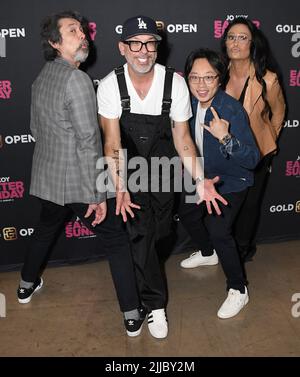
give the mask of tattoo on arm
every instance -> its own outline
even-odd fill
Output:
[[[112,159],[114,160],[115,164],[115,171],[118,176],[120,175],[120,167],[119,154],[119,150],[117,149],[113,149],[113,155]]]
[[[189,150],[189,148],[186,144],[183,149],[186,151],[187,150]]]
[[[174,120],[171,121],[172,128],[175,128],[175,124],[176,125]]]

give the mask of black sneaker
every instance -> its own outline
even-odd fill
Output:
[[[34,293],[42,288],[43,284],[43,280],[40,276],[31,288],[22,288],[19,286],[17,291],[17,295],[19,303],[24,304],[29,303]]]
[[[124,322],[126,330],[128,336],[133,337],[140,335],[142,328],[143,323],[147,313],[146,309],[143,307],[142,307],[138,309],[140,314],[140,319],[137,320],[133,319],[124,319]]]

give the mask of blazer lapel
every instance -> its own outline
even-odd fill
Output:
[[[253,110],[256,103],[260,97],[262,92],[262,88],[260,83],[256,79],[254,66],[255,65],[251,64],[250,69],[250,76],[247,89],[246,90],[244,102],[244,107],[249,115],[251,114]]]

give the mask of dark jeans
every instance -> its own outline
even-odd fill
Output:
[[[107,200],[107,215],[104,221],[93,228],[91,224],[94,219],[94,213],[88,218],[83,218],[89,205],[81,203],[74,203],[63,206],[58,205],[52,202],[40,199],[42,205],[39,222],[36,227],[21,273],[21,276],[24,281],[33,282],[37,279],[41,272],[42,268],[49,261],[51,248],[53,246],[70,215],[75,213],[89,229],[96,233],[101,240],[101,245],[108,259],[121,311],[128,311],[136,308],[140,305],[138,296],[134,269],[129,242],[126,230],[121,217],[115,215],[115,200],[111,199]]]
[[[261,205],[269,176],[269,168],[272,161],[273,155],[269,154],[262,159],[254,171],[254,185],[250,187],[236,219],[234,234],[240,251],[244,254],[244,258],[254,247],[255,250],[255,239],[260,217]],[[256,253],[254,249],[253,254]]]
[[[229,202],[226,207],[218,201],[222,214],[219,216],[215,214],[209,215],[207,212],[205,202],[198,205],[191,203],[185,203],[183,194],[178,213],[180,220],[193,241],[203,253],[204,256],[212,255],[214,247],[220,260],[224,272],[227,279],[227,289],[231,288],[240,290],[243,294],[246,281],[235,241],[232,234],[232,227],[238,212],[246,194],[247,190],[225,194],[221,195]]]

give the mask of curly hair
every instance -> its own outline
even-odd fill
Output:
[[[54,60],[58,55],[58,51],[50,45],[49,41],[56,43],[61,43],[62,40],[59,28],[59,23],[60,19],[67,18],[71,18],[76,20],[82,23],[83,18],[78,12],[74,11],[64,11],[48,16],[42,21],[41,26],[41,38],[43,51],[45,59],[48,61]]]
[[[275,73],[279,76],[278,69],[277,65],[273,56],[271,52],[269,44],[267,39],[261,30],[251,21],[243,17],[238,17],[231,21],[225,30],[221,40],[221,51],[226,62],[228,67],[230,60],[227,53],[226,43],[227,35],[230,30],[234,25],[241,24],[245,25],[249,30],[251,34],[250,59],[254,66],[255,70],[255,74],[258,81],[262,86],[262,96],[265,106],[261,113],[261,117],[271,117],[272,115],[271,108],[268,102],[266,97],[267,93],[267,89],[266,84],[263,78],[268,70],[269,70]],[[225,80],[225,86],[229,79],[229,71],[227,71],[227,76]]]

